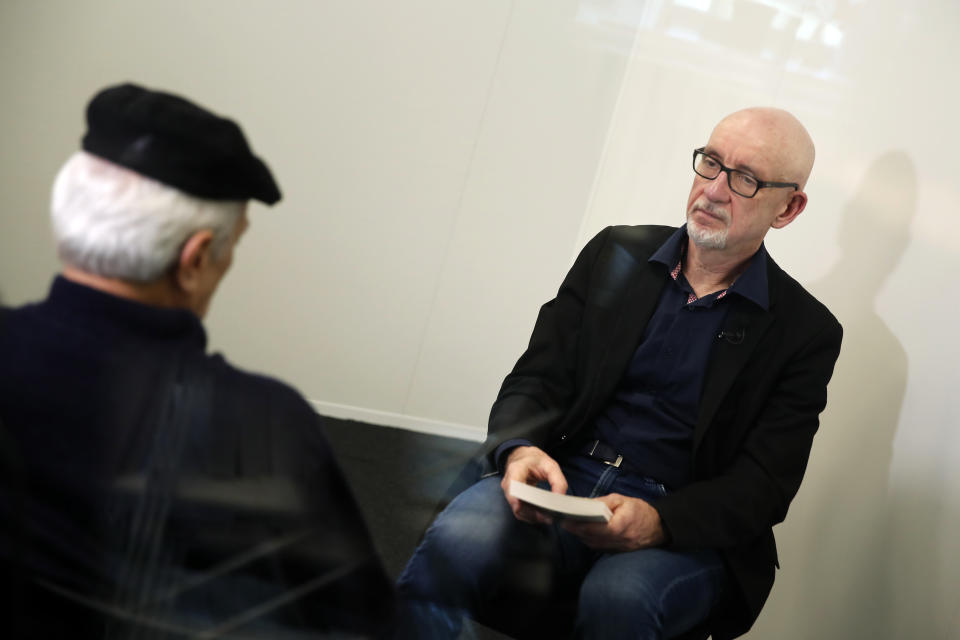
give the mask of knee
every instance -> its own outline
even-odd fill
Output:
[[[582,637],[604,637],[604,629],[609,630],[625,626],[637,631],[636,637],[645,637],[643,630],[657,630],[663,628],[663,613],[661,603],[661,594],[651,585],[633,575],[630,580],[620,580],[613,576],[599,577],[588,575],[581,587],[578,604],[577,624]]]
[[[517,523],[497,483],[492,478],[469,489],[458,496],[438,516],[428,529],[421,545],[432,548],[454,562],[465,560],[478,550],[498,547]]]
[[[513,517],[501,493],[498,497],[492,488],[476,485],[459,496],[438,516],[415,551],[399,581],[400,591],[408,595],[428,596],[432,599],[442,599],[453,591],[475,588],[485,575],[496,571],[504,556],[502,549],[505,540],[509,540],[509,530]]]
[[[706,618],[722,592],[726,572],[719,557],[714,551],[695,554],[681,554],[659,550],[605,556],[598,561],[588,574],[581,588],[579,622],[584,630],[583,637],[603,637],[660,638],[669,633],[675,634],[691,628]]]

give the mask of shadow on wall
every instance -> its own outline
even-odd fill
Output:
[[[875,310],[875,300],[888,277],[893,273],[910,241],[909,232],[916,209],[917,176],[914,165],[904,152],[894,151],[880,156],[868,167],[856,193],[843,212],[840,229],[841,259],[822,281],[810,284],[811,291],[833,311],[845,328],[842,349],[829,390],[828,406],[823,415],[804,483],[784,525],[777,530],[782,565],[772,597],[752,637],[789,639],[810,638],[847,638],[894,639],[893,600],[906,585],[898,584],[890,569],[895,544],[891,534],[893,509],[887,487],[893,445],[905,392],[908,363],[903,346]],[[927,561],[927,585],[937,585],[934,545],[930,544]]]

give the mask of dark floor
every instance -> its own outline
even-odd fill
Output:
[[[421,534],[434,515],[438,505],[466,463],[479,447],[479,443],[353,421],[325,418],[325,431],[349,480],[365,516],[388,573],[394,578],[398,577],[414,549]]]
[[[376,546],[391,577],[396,579],[403,570],[423,531],[435,515],[436,509],[469,460],[479,448],[480,443],[325,417],[325,431],[351,484],[371,531]],[[460,639],[491,640],[509,640],[506,636],[471,622],[463,631]]]

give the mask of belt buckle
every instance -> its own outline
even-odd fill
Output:
[[[616,460],[611,462],[611,461],[601,458],[599,458],[601,462],[607,465],[612,466],[615,468],[619,468],[621,464],[623,459],[622,455],[618,454]],[[594,457],[596,450],[600,443],[599,439],[594,441],[593,445],[587,455]]]

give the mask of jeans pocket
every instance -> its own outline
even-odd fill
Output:
[[[658,497],[663,497],[667,495],[668,491],[665,485],[652,478],[644,478],[645,487],[651,495]]]

